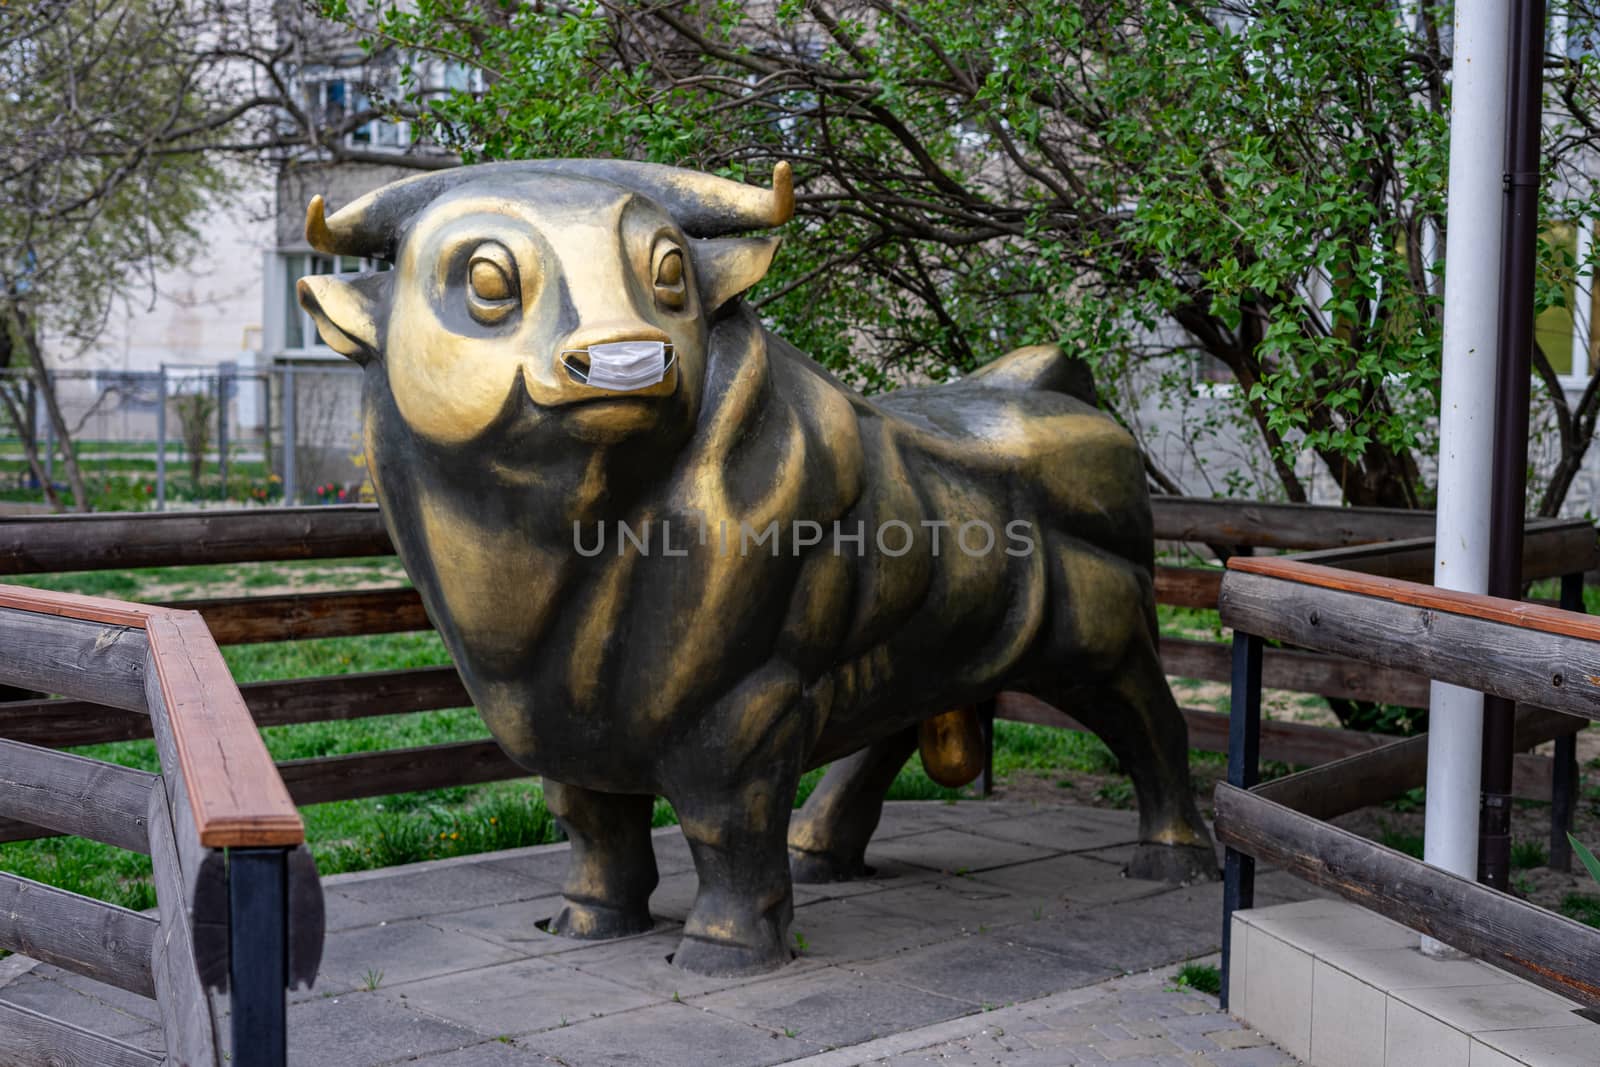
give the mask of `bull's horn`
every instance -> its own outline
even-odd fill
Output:
[[[325,201],[321,195],[314,195],[308,205],[305,223],[305,238],[313,249],[330,254],[337,254],[338,250],[325,218]]]
[[[313,248],[328,254],[393,258],[395,243],[418,211],[455,186],[471,181],[515,180],[525,175],[551,174],[595,178],[634,190],[658,202],[690,237],[714,237],[782,225],[792,217],[795,205],[791,165],[782,160],[774,166],[772,190],[702,173],[663,165],[617,160],[578,160],[560,159],[492,163],[421,174],[381,187],[327,216],[323,198],[314,196],[307,209],[306,238]]]
[[[780,226],[793,216],[794,202],[792,167],[784,160],[774,165],[772,190],[695,171],[656,164],[617,160],[559,160],[532,161],[526,165],[539,172],[598,178],[639,192],[658,202],[689,236],[712,237]]]

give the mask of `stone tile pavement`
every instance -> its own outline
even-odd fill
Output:
[[[1220,931],[1220,885],[1173,887],[1120,876],[1136,835],[1135,813],[997,801],[890,803],[868,858],[875,875],[857,882],[796,888],[796,961],[776,974],[741,980],[703,978],[678,971],[668,962],[695,890],[687,845],[675,827],[656,832],[662,882],[652,900],[654,932],[600,944],[547,936],[537,925],[555,911],[567,858],[562,844],[328,878],[325,882],[329,930],[317,988],[290,997],[290,1063],[299,1067],[372,1067],[410,1062],[426,1067],[751,1067],[782,1063],[835,1067],[858,1064],[1066,1065],[1079,1063],[1252,1065],[1296,1062],[1217,1012],[1215,998],[1167,989],[1176,963],[1216,952]],[[148,1047],[162,1047],[155,1003],[47,967],[0,960],[0,998]],[[1311,896],[1307,887],[1275,872],[1258,877],[1259,904]]]

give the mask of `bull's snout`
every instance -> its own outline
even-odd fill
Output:
[[[546,373],[525,375],[525,380],[536,404],[557,405],[583,400],[628,397],[642,398],[671,395],[676,390],[678,373],[672,337],[658,327],[634,319],[589,324],[572,332],[546,356]],[[553,387],[538,384],[541,380],[552,383]]]

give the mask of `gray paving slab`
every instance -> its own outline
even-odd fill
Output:
[[[558,1062],[536,1051],[524,1047],[513,1040],[493,1039],[453,1051],[425,1055],[407,1062],[418,1067],[562,1067]]]
[[[1000,839],[1038,846],[1061,852],[1079,852],[1131,846],[1138,838],[1137,814],[1129,812],[1101,812],[1094,809],[1057,808],[1010,817],[992,818],[962,825],[970,831],[989,835]]]
[[[1037,846],[1004,840],[952,827],[945,827],[920,833],[869,845],[866,859],[869,864],[877,863],[880,858],[896,860],[935,871],[956,874],[982,871],[1049,856],[1052,851]]]
[[[551,887],[545,882],[519,875],[494,864],[482,863],[435,868],[418,873],[399,872],[388,878],[375,878],[340,886],[329,892],[361,905],[358,909],[347,909],[359,915],[362,925],[428,916],[492,904],[551,896]]]
[[[581,948],[587,942],[548,933],[540,926],[556,913],[561,903],[560,897],[554,895],[529,901],[517,901],[427,917],[423,922],[448,933],[461,933],[497,944],[523,956],[549,955]]]
[[[822,1050],[817,1042],[736,1021],[686,1004],[668,1003],[549,1031],[527,1038],[524,1044],[557,1060],[568,1067],[761,1067],[794,1059]]]
[[[787,981],[736,987],[692,999],[688,1004],[726,1017],[781,1032],[792,1032],[802,1039],[830,1047],[855,1044],[898,1031],[971,1013],[975,1009],[970,1003],[892,982],[876,981],[830,968]]]
[[[316,998],[290,1005],[288,1020],[288,1062],[291,1067],[374,1067],[431,1053],[449,1051],[482,1043],[483,1037],[469,1029],[409,1010],[376,993],[364,991]]]
[[[382,995],[403,1003],[406,1008],[470,1028],[487,1037],[511,1036],[565,1025],[659,1002],[657,995],[620,984],[546,957],[481,968],[381,989]]]
[[[1065,901],[1077,904],[1100,904],[1134,899],[1168,891],[1172,887],[1164,883],[1125,877],[1120,865],[1081,855],[1061,855],[975,873],[970,880],[979,885],[993,886],[1021,896],[1040,898],[1054,902]]]
[[[317,988],[292,995],[292,1064],[322,1067],[380,1067],[412,1062],[431,1067],[584,1067],[704,1065],[751,1067],[790,1061],[823,1067],[931,1062],[1013,1067],[1103,1062],[1208,1065],[1293,1062],[1216,1011],[1215,1001],[1165,988],[1177,961],[1210,951],[1220,934],[1220,886],[1175,887],[1120,878],[1137,822],[1134,813],[987,802],[889,804],[869,857],[871,878],[796,889],[796,960],[777,972],[752,978],[703,978],[670,964],[697,887],[687,846],[675,827],[653,835],[663,879],[651,905],[659,926],[650,934],[603,943],[549,936],[537,926],[555,912],[568,856],[564,844],[437,861],[325,879],[330,929]],[[9,960],[0,969],[0,996],[153,1049],[162,1045],[153,1004],[57,970]],[[1317,892],[1276,872],[1262,872],[1257,899],[1309,898]],[[1152,966],[1158,969],[1136,979],[1108,977]]]
[[[860,966],[860,973],[898,982],[931,992],[960,999],[980,1007],[994,1007],[1031,999],[1067,988],[1082,985],[1119,973],[1117,969],[1102,963],[1072,959],[1033,948],[997,934],[964,936]]]
[[[6,985],[0,992],[0,1000],[41,1013],[108,1036],[120,1039],[149,1029],[152,1022],[147,1018],[127,1012],[107,1002],[49,978],[33,974],[27,974]]]
[[[370,977],[389,985],[506,962],[527,955],[458,931],[445,931],[417,919],[327,934],[316,991],[355,989],[370,983]]]

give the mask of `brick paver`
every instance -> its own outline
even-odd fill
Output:
[[[1178,963],[1215,952],[1220,928],[1220,885],[1174,887],[1120,877],[1120,866],[1137,833],[1136,813],[1003,802],[890,803],[867,859],[876,874],[860,882],[799,888],[793,929],[803,937],[801,957],[777,973],[745,980],[688,975],[668,963],[695,887],[681,833],[664,829],[654,838],[664,881],[652,901],[655,932],[603,943],[547,936],[537,924],[556,909],[566,846],[550,846],[330,878],[325,882],[329,922],[317,988],[292,994],[289,1014],[291,1067],[712,1067],[906,1065],[1056,1067],[1084,1064],[1245,1067],[1296,1062],[1218,1010],[1215,998],[1169,988]],[[47,967],[0,960],[0,997],[156,1051],[163,1041],[154,1003]],[[1256,895],[1269,903],[1310,893],[1278,872],[1262,874]]]

